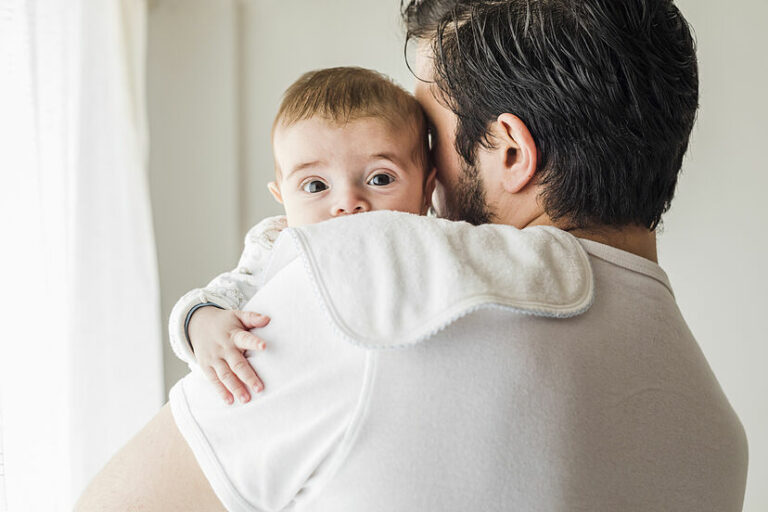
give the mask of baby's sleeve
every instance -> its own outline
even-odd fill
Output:
[[[197,304],[212,303],[224,309],[236,310],[242,308],[258,290],[260,274],[268,262],[275,242],[280,233],[287,225],[284,215],[264,219],[249,230],[244,239],[244,250],[235,269],[218,275],[205,287],[191,290],[181,297],[174,306],[169,317],[169,337],[171,346],[176,356],[192,367],[195,363],[195,357],[185,331],[188,314]]]

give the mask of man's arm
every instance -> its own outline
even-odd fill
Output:
[[[301,492],[301,500],[310,499],[332,476],[337,463],[345,456],[357,422],[362,421],[365,409],[361,396],[369,369],[369,353],[337,337],[309,280],[302,259],[294,258],[270,279],[245,307],[245,311],[263,311],[274,319],[263,329],[271,344],[270,350],[249,355],[249,362],[257,362],[269,387],[248,403],[229,405],[223,404],[200,371],[195,371],[184,377],[170,390],[170,404],[113,458],[94,480],[81,499],[78,511],[115,510],[224,510],[222,504],[232,510],[280,510],[290,505]]]
[[[75,512],[144,511],[149,512],[192,511],[225,511],[201,470],[192,452],[174,422],[169,404],[166,404],[154,418],[112,458],[88,486],[76,505]]]

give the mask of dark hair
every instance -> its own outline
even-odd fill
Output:
[[[428,149],[428,127],[423,109],[413,96],[386,76],[376,71],[358,67],[335,67],[306,72],[289,86],[285,92],[273,124],[273,132],[278,125],[285,127],[292,125],[299,121],[317,116],[342,124],[357,119],[368,117],[375,117],[384,119],[398,128],[410,127],[419,138],[420,142],[415,149],[414,159],[427,170],[431,165]]]
[[[554,219],[565,218],[578,227],[640,225],[654,230],[671,202],[698,108],[698,74],[694,43],[688,23],[671,0],[512,0],[496,1],[455,2],[432,28],[435,79],[443,100],[458,117],[456,149],[468,164],[474,161],[478,145],[492,147],[488,127],[501,113],[509,112],[519,117],[531,132],[538,148],[538,171],[545,211]],[[419,5],[447,4],[428,0],[409,4],[404,13],[419,9]],[[409,36],[425,38],[415,29],[409,28]],[[412,12],[405,22],[414,24],[418,18]]]
[[[407,40],[414,39],[423,39],[430,38],[435,32],[442,18],[458,4],[460,0],[411,0],[406,4],[404,0],[401,0],[400,7],[401,14],[405,23],[407,32]]]

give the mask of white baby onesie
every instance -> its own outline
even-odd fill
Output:
[[[264,219],[250,229],[244,238],[244,249],[237,266],[234,270],[220,274],[208,283],[206,287],[193,289],[180,298],[174,306],[169,317],[169,337],[171,346],[176,356],[187,363],[191,368],[197,363],[186,336],[184,326],[189,311],[198,304],[212,302],[225,309],[235,310],[241,309],[260,288],[259,276],[268,263],[273,246],[280,233],[287,225],[286,216],[275,216]]]

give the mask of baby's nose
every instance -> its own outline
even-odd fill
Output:
[[[339,199],[335,204],[333,208],[333,215],[336,216],[360,213],[370,210],[370,205],[364,198],[357,194],[353,193],[348,193]]]

